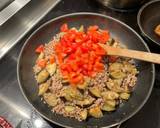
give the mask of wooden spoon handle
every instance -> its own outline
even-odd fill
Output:
[[[136,59],[150,62],[160,64],[160,54],[145,52],[133,50],[118,48],[113,47],[104,45],[105,44],[98,44],[103,48],[104,48],[107,53],[107,55],[114,55],[119,56],[132,58]]]

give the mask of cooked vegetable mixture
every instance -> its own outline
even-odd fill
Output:
[[[137,79],[136,75],[138,74],[136,67],[132,59],[119,57],[115,56],[107,56],[107,54],[104,50],[99,44],[100,43],[115,47],[122,47],[119,42],[112,38],[107,30],[102,30],[96,25],[85,28],[81,25],[80,28],[71,28],[69,29],[67,24],[63,24],[60,29],[60,33],[59,33],[47,44],[38,46],[35,51],[38,56],[33,69],[34,69],[35,77],[37,81],[39,88],[38,95],[42,97],[43,101],[51,107],[53,112],[60,114],[66,117],[72,117],[80,121],[85,120],[90,116],[97,118],[103,117],[103,111],[115,111],[119,104],[129,99],[134,86],[135,86]]]

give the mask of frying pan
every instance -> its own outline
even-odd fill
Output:
[[[155,0],[147,3],[143,6],[142,7],[139,12],[137,18],[138,24],[141,31],[144,36],[145,37],[151,41],[152,42],[160,46],[160,37],[154,33],[154,30],[157,25],[160,24],[160,11],[159,13],[160,7],[160,0]]]
[[[108,113],[110,112],[105,112],[103,118],[97,119],[91,117],[84,121],[80,122],[72,118],[67,118],[62,116],[58,114],[52,113],[50,108],[45,104],[41,100],[41,99],[38,95],[38,86],[35,81],[32,67],[34,66],[37,57],[34,51],[36,47],[42,43],[45,43],[50,41],[57,32],[58,34],[60,26],[64,23],[68,23],[69,27],[80,27],[78,26],[83,25],[86,27],[90,25],[97,25],[103,29],[108,29],[113,37],[117,39],[129,48],[132,49],[144,51],[149,51],[148,47],[139,35],[132,29],[128,26],[121,22],[111,17],[99,14],[93,13],[80,13],[75,13],[62,16],[51,20],[41,26],[28,38],[23,47],[20,53],[19,58],[17,69],[18,80],[22,92],[25,97],[28,101],[41,115],[43,117],[51,122],[64,127],[83,128],[91,128],[106,127],[110,127],[115,126],[125,121],[131,117],[140,110],[147,100],[151,92],[154,83],[155,73],[154,65],[150,63],[140,61],[136,61],[137,67],[140,72],[138,76],[138,80],[134,91],[129,101],[122,105],[114,112]]]

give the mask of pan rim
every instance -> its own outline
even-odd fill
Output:
[[[150,51],[147,45],[139,34],[129,26],[121,21],[110,16],[105,15],[97,13],[87,12],[79,12],[77,13],[72,13],[63,15],[52,19],[39,26],[27,39],[23,45],[20,52],[18,59],[17,66],[17,77],[19,86],[22,93],[25,98],[30,105],[45,119],[55,124],[63,127],[72,128],[72,127],[65,125],[62,124],[54,121],[50,119],[44,115],[39,111],[36,108],[30,101],[25,94],[25,91],[24,93],[20,78],[20,67],[21,57],[25,47],[30,39],[31,39],[34,34],[42,28],[52,22],[62,18],[73,16],[85,15],[98,16],[110,19],[121,24],[122,25],[126,27],[134,33],[141,41],[141,42],[149,53]],[[108,128],[116,126],[124,122],[136,114],[144,105],[148,99],[150,95],[151,94],[155,79],[155,68],[154,64],[151,64],[152,68],[152,80],[150,88],[148,93],[146,97],[139,107],[136,110],[120,121],[110,125],[103,127],[101,128]]]
[[[137,22],[140,30],[143,35],[150,40],[159,46],[160,46],[160,42],[159,44],[155,39],[151,37],[146,33],[142,27],[140,19],[141,19],[142,12],[143,12],[145,8],[154,3],[159,2],[160,2],[160,0],[155,0],[148,2],[142,6],[138,12],[137,17]]]

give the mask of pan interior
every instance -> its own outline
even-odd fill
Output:
[[[71,27],[80,27],[80,25],[84,25],[86,27],[90,25],[97,25],[103,29],[108,29],[113,37],[119,39],[119,41],[126,45],[128,48],[138,50],[144,51],[148,51],[148,49],[141,38],[132,30],[128,27],[122,23],[109,17],[97,14],[87,13],[80,13],[76,14],[73,14],[54,19],[50,21],[35,31],[29,38],[26,42],[22,49],[19,60],[18,71],[18,77],[20,86],[23,93],[31,105],[45,118],[54,123],[64,126],[72,127],[76,128],[93,127],[100,127],[111,126],[115,125],[120,122],[122,122],[126,120],[136,113],[143,105],[147,99],[149,95],[153,85],[154,77],[154,66],[150,63],[140,61],[136,61],[136,63],[140,72],[138,76],[138,81],[135,89],[131,97],[128,102],[118,108],[115,112],[109,113],[104,114],[103,118],[98,119],[90,118],[86,121],[80,122],[74,119],[64,117],[60,115],[52,113],[50,108],[45,104],[41,100],[41,99],[38,95],[38,86],[35,81],[32,67],[34,66],[35,60],[37,56],[34,51],[37,46],[42,43],[46,43],[53,38],[54,35],[59,32],[59,28],[63,23],[67,23]]]
[[[160,45],[160,36],[156,35],[154,32],[155,27],[159,24],[160,24],[160,12],[159,14],[160,6],[160,1],[155,1],[157,2],[154,2],[145,7],[142,11],[140,17],[140,24],[142,28],[142,31],[152,40]]]

